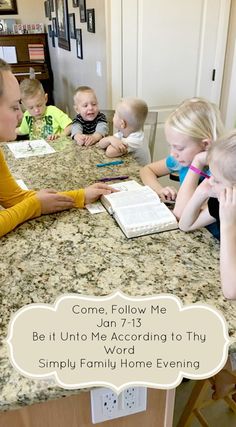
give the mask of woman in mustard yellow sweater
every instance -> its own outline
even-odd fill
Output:
[[[2,152],[0,150],[0,205],[5,209],[0,211],[0,236],[2,236],[15,228],[15,227],[29,219],[37,217],[43,214],[47,214],[64,210],[76,207],[83,208],[86,203],[90,203],[98,199],[101,195],[111,193],[111,188],[104,184],[95,184],[83,189],[57,193],[58,192],[52,190],[28,191],[22,190],[17,184],[11,173],[6,163]],[[20,105],[20,92],[18,82],[12,73],[9,65],[4,61],[0,59],[0,141],[7,141],[15,139],[15,130],[22,116]]]

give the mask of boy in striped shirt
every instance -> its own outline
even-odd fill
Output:
[[[74,99],[74,108],[77,114],[77,115],[73,121],[71,135],[74,140],[81,146],[88,146],[93,145],[101,139],[108,134],[108,126],[106,118],[104,114],[100,112],[96,95],[93,89],[87,86],[80,86],[75,90]]]

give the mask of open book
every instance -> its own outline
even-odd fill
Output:
[[[134,181],[129,181],[115,184],[111,186],[120,190],[120,191],[106,196],[102,196],[101,200],[103,204],[108,211],[114,218],[126,236],[130,238],[155,233],[174,229],[178,228],[177,220],[173,214],[168,208],[160,199],[156,193],[149,186],[142,186]]]

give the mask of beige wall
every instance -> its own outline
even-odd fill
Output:
[[[75,114],[73,110],[73,91],[79,85],[85,85],[92,86],[96,91],[101,108],[108,108],[106,49],[106,35],[105,0],[87,0],[86,3],[87,8],[95,8],[95,34],[87,32],[87,23],[80,23],[79,12],[79,8],[72,8],[72,0],[68,0],[68,5],[69,13],[75,13],[76,27],[82,29],[83,50],[84,56],[83,60],[77,58],[76,51],[76,40],[71,39],[71,52],[58,47],[58,39],[55,37],[55,48],[53,47],[51,38],[49,38],[49,47],[54,78],[54,96],[56,105],[69,113],[72,118]],[[9,18],[16,19],[17,23],[25,23],[44,22],[47,30],[47,25],[52,23],[45,17],[44,10],[44,0],[39,0],[35,1],[29,0],[17,0],[18,11],[18,15],[1,15],[0,19]],[[97,75],[96,68],[97,61],[101,61],[101,77]],[[51,16],[56,16],[55,11]]]
[[[34,1],[30,0],[16,0],[17,2],[18,14],[16,15],[0,15],[0,19],[5,19],[7,18],[12,19],[16,19],[17,23],[34,23],[45,22],[44,11],[44,0],[38,0]]]
[[[73,108],[73,92],[76,87],[80,85],[88,85],[95,89],[101,108],[108,107],[106,60],[105,4],[105,0],[87,0],[86,3],[87,8],[95,8],[95,34],[87,32],[87,23],[80,23],[79,12],[79,8],[72,8],[72,0],[68,0],[69,13],[75,13],[76,28],[82,28],[82,39],[84,60],[77,59],[76,48],[76,40],[71,39],[71,51],[67,51],[58,47],[58,42],[57,38],[55,39],[56,47],[52,47],[51,39],[49,37],[49,45],[52,67],[54,75],[54,96],[56,105],[68,112],[72,118],[75,114]],[[96,72],[96,62],[101,61],[101,67],[102,77],[98,76]]]

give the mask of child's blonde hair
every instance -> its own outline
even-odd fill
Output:
[[[221,119],[220,111],[216,105],[202,98],[195,97],[184,101],[178,106],[176,110],[171,113],[165,124],[180,133],[184,134],[192,138],[197,142],[201,142],[202,140],[207,139],[214,141],[222,135],[224,131],[224,126]]]
[[[222,136],[217,141],[217,143],[212,144],[208,152],[207,159],[209,163],[212,162],[216,167],[225,179],[229,181],[230,183],[235,184],[236,182],[236,130],[233,130]]]
[[[91,87],[87,86],[81,86],[77,87],[74,91],[74,98],[79,94],[81,93],[90,92],[94,94],[96,96],[95,92]]]
[[[23,79],[25,80],[21,81],[20,86],[21,98],[24,100],[28,98],[30,98],[38,94],[39,93],[43,95],[45,94],[44,88],[43,87],[40,81],[36,79]]]
[[[133,98],[129,97],[131,98],[123,98],[118,104],[116,109],[118,114],[121,119],[125,120],[128,124],[133,130],[134,132],[139,130],[143,128],[144,123],[148,113],[148,107],[146,103],[146,102],[141,99],[137,98]]]

